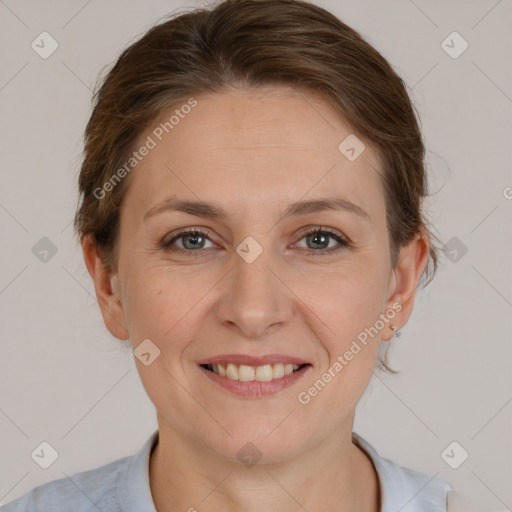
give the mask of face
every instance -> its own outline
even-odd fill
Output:
[[[320,445],[341,428],[351,431],[355,406],[372,376],[382,335],[390,339],[390,323],[402,326],[407,312],[396,313],[381,326],[378,321],[400,297],[395,272],[391,267],[384,194],[378,178],[379,164],[370,144],[353,162],[338,147],[353,131],[320,97],[286,88],[268,88],[197,97],[196,105],[159,141],[153,131],[172,116],[177,107],[165,112],[140,138],[142,145],[150,135],[156,144],[135,168],[121,214],[118,274],[111,276],[112,296],[105,299],[111,311],[103,317],[112,334],[120,338],[129,337],[134,350],[145,340],[146,363],[135,359],[142,382],[157,411],[161,435],[177,433],[203,449],[237,462],[240,449],[249,441],[257,447],[264,462],[283,461]],[[411,291],[422,268],[412,265],[401,281]],[[299,365],[299,369],[286,376],[278,363]],[[377,325],[378,332],[363,343],[361,333]],[[316,201],[327,199],[339,202],[330,208]]]

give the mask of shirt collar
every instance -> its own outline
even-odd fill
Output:
[[[145,443],[141,450],[131,459],[126,472],[121,473],[116,483],[115,493],[119,504],[119,509],[125,512],[157,512],[152,497],[149,479],[149,461],[151,452],[158,441],[158,430],[156,430]]]
[[[157,512],[154,505],[149,480],[149,463],[150,455],[158,441],[158,430],[156,430],[145,443],[141,450],[131,459],[126,472],[122,472],[116,482],[115,493],[122,512]],[[352,431],[352,439],[370,458],[376,471],[379,483],[381,508],[379,512],[391,512],[395,510],[397,497],[404,496],[404,491],[411,486],[411,481],[404,478],[407,470],[393,462],[380,456],[370,443],[356,433]],[[418,495],[423,488],[430,484],[438,498],[437,505],[445,504],[446,487],[452,487],[440,480],[423,474],[425,482],[416,482],[423,485],[418,487]],[[418,477],[421,473],[415,473]]]
[[[371,444],[355,432],[352,433],[353,442],[366,452],[375,467],[379,481],[381,507],[379,512],[394,512],[401,509],[410,504],[409,510],[413,512],[417,510],[433,510],[446,511],[446,492],[453,487],[440,478],[403,467],[388,459],[381,457]]]

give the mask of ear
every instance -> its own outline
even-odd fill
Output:
[[[417,288],[419,280],[428,262],[429,250],[429,241],[428,234],[423,226],[420,231],[411,242],[400,250],[397,267],[392,271],[390,282],[389,292],[390,296],[387,302],[385,311],[392,309],[398,310],[397,305],[394,309],[392,305],[397,303],[401,305],[401,309],[395,316],[389,325],[396,325],[398,329],[402,328],[407,322],[412,312]],[[382,335],[382,341],[388,341],[393,338],[393,333],[391,329],[387,328],[386,333]]]
[[[110,333],[116,338],[125,340],[129,338],[126,320],[119,292],[118,281],[118,274],[112,274],[111,270],[106,268],[101,258],[91,237],[88,235],[83,238],[82,247],[85,263],[89,273],[93,280],[97,298],[105,324]]]

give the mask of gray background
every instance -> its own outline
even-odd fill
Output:
[[[428,215],[448,249],[466,246],[467,254],[459,250],[456,262],[445,256],[437,278],[417,298],[415,311],[391,350],[390,366],[403,372],[398,376],[376,375],[358,405],[354,430],[371,442],[381,455],[400,464],[444,478],[485,510],[503,511],[512,509],[511,246],[512,227],[511,120],[512,93],[511,44],[512,1],[508,0],[455,1],[397,0],[389,1],[317,1],[361,33],[389,60],[407,83],[421,117],[434,196],[428,203]],[[76,182],[84,129],[90,113],[91,90],[100,71],[165,13],[205,5],[200,1],[30,1],[0,0],[0,117],[2,121],[0,212],[2,243],[0,271],[1,350],[0,365],[0,502],[5,504],[40,484],[134,454],[157,427],[154,407],[145,394],[131,355],[104,327],[91,280],[73,238],[71,224],[77,200]],[[31,452],[44,440],[60,453],[55,463],[44,471],[31,459]],[[458,470],[447,466],[440,453],[455,440],[470,454]],[[60,44],[50,57],[44,60],[30,47],[33,40],[45,30]],[[470,44],[458,58],[449,57],[440,43],[455,30]],[[51,240],[58,252],[43,262],[31,250],[44,236]]]

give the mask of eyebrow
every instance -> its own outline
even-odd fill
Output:
[[[172,197],[148,209],[143,216],[142,221],[166,211],[177,211],[200,217],[213,219],[224,221],[228,220],[228,214],[222,207],[205,201],[199,201],[185,200]],[[281,217],[281,219],[287,218],[293,216],[300,216],[330,210],[342,210],[356,215],[368,221],[371,221],[370,215],[361,207],[354,203],[344,198],[338,197],[325,197],[312,200],[302,200],[289,205]]]

